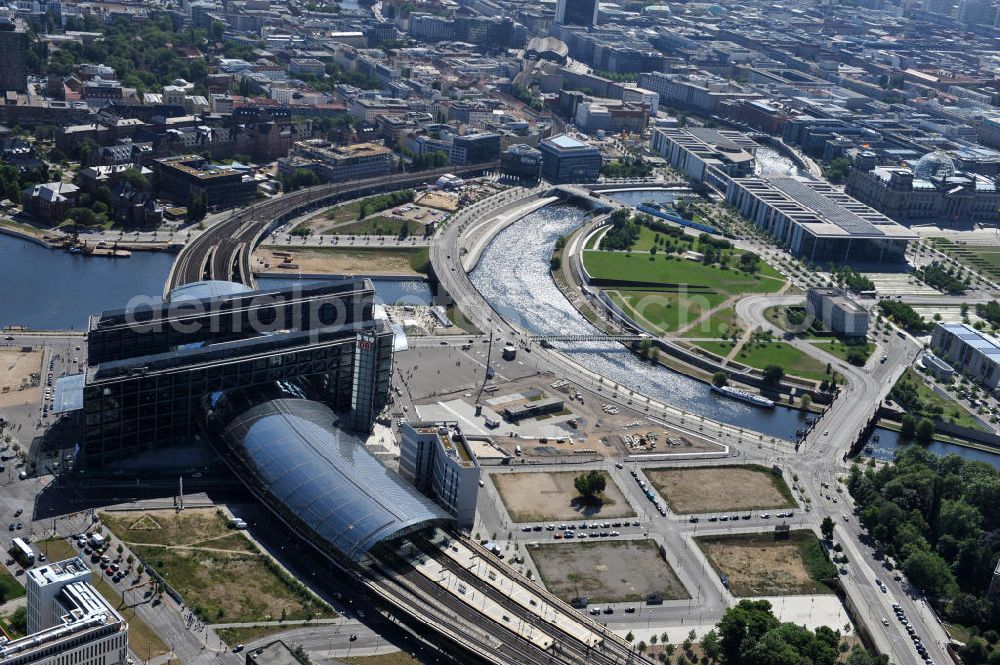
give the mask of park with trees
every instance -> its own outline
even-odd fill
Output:
[[[936,456],[915,445],[897,451],[896,464],[873,468],[853,467],[847,484],[862,522],[876,541],[877,555],[894,558],[911,583],[921,590],[946,620],[984,632],[999,625],[1000,613],[985,597],[1000,555],[1000,472],[984,462],[966,461],[956,455]]]

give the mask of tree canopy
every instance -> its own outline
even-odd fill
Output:
[[[603,472],[596,470],[590,470],[578,476],[574,480],[574,485],[578,493],[585,497],[593,497],[603,492],[606,487],[606,477]]]
[[[938,457],[917,446],[910,446],[897,452],[896,464],[863,471],[857,466],[853,468],[848,483],[862,522],[876,540],[880,551],[894,557],[912,584],[921,589],[946,618],[964,625],[986,627],[997,624],[1000,613],[985,600],[990,578],[1000,556],[1000,472],[984,462],[966,461],[955,455]],[[918,438],[922,425],[924,420],[916,425]]]

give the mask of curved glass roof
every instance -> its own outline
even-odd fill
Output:
[[[224,432],[226,443],[249,477],[243,479],[267,494],[334,548],[353,560],[358,561],[377,543],[431,523],[449,519],[448,515],[399,476],[381,464],[357,437],[336,428],[336,415],[322,403],[301,399],[277,399],[260,404],[237,416]]]
[[[196,300],[214,298],[251,292],[254,290],[244,284],[220,280],[205,280],[203,281],[193,282],[179,286],[170,291],[167,299],[173,303],[190,300]]]

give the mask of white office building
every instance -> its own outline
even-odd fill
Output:
[[[455,422],[420,422],[411,424],[403,423],[401,427],[402,437],[399,468],[400,474],[409,481],[419,490],[432,498],[447,511],[454,515],[459,526],[465,528],[471,528],[474,521],[481,469],[472,449]]]
[[[90,583],[91,573],[80,557],[31,569],[27,573],[27,604],[28,636],[12,641],[0,636],[0,661],[6,665],[122,665],[128,659],[128,624],[121,616]]]
[[[932,332],[931,347],[936,355],[950,364],[960,372],[978,381],[986,388],[995,389],[1000,385],[1000,341],[993,337],[982,332],[967,324],[956,323],[954,324],[937,324]]]
[[[850,337],[864,337],[867,333],[870,320],[869,312],[848,296],[846,292],[841,289],[831,288],[810,288],[807,293],[807,302],[809,306],[810,313],[821,321],[825,329],[838,334]]]

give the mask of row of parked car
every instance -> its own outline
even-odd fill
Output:
[[[730,515],[712,515],[707,517],[707,521],[712,522],[721,521],[723,522],[728,521],[749,520],[753,518],[753,513],[746,513],[741,516],[736,514]],[[775,513],[775,518],[790,518],[794,516],[794,511]],[[759,519],[770,519],[772,514],[766,512],[759,514]],[[691,516],[688,522],[695,523],[700,521],[699,516]]]
[[[654,504],[654,506],[662,516],[667,516],[667,511],[665,506],[647,484],[645,480],[639,476],[636,469],[631,469],[630,471],[631,475],[635,478],[640,487],[643,491],[647,499]]]

